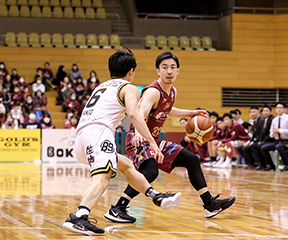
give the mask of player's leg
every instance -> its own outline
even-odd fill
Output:
[[[118,155],[118,171],[122,172],[126,177],[127,181],[129,184],[120,198],[116,206],[112,206],[107,212],[104,216],[108,219],[115,222],[124,222],[129,223],[134,222],[137,220],[127,214],[126,208],[132,198],[136,196],[141,192],[153,199],[154,204],[160,207],[165,210],[172,208],[176,208],[180,205],[181,193],[171,194],[163,194],[155,191],[148,182],[143,174],[137,171],[129,159],[121,155]],[[157,169],[154,174],[149,173],[147,178],[153,181],[158,175],[158,171],[157,162],[153,159],[149,159],[143,162],[149,161],[151,164],[145,164],[147,170],[144,171],[147,175],[149,167],[156,167]],[[157,165],[151,163],[155,162]]]
[[[230,198],[221,200],[217,199],[220,196],[212,197],[209,191],[201,168],[198,156],[185,149],[182,149],[175,159],[172,164],[172,169],[176,167],[184,167],[187,169],[190,182],[194,188],[195,188],[199,195],[202,200],[205,213],[205,217],[210,218],[216,215],[222,211],[228,208],[235,202],[236,198],[231,196]]]
[[[263,154],[266,164],[267,162],[267,167],[263,170],[267,171],[271,170],[276,169],[276,167],[273,162],[270,154],[269,151],[272,151],[276,149],[276,147],[277,143],[275,142],[271,142],[273,143],[268,143],[264,144],[261,148],[262,156]]]

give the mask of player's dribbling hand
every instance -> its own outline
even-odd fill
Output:
[[[132,141],[132,145],[138,147],[140,146],[143,140],[143,138],[135,129],[134,137],[133,135]]]
[[[199,115],[207,117],[209,117],[209,115],[207,111],[205,110],[194,110],[193,109],[191,118]]]

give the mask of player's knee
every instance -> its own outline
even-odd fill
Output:
[[[149,183],[153,182],[158,176],[159,175],[158,164],[154,159],[144,161],[141,165],[139,169],[139,173],[140,171],[145,177]]]

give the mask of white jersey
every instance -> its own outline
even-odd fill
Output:
[[[120,100],[119,94],[120,90],[131,82],[121,79],[113,79],[105,82],[96,87],[92,93],[82,112],[80,120],[78,126],[76,130],[76,135],[84,127],[90,124],[102,124],[108,127],[114,132],[116,128],[124,117],[125,116],[126,108],[125,104]]]

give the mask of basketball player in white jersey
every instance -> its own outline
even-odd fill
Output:
[[[164,157],[150,133],[144,120],[140,115],[137,105],[139,100],[140,95],[138,89],[131,84],[135,75],[136,61],[132,52],[130,50],[115,52],[109,59],[109,68],[111,79],[99,85],[92,93],[83,111],[76,131],[75,150],[77,161],[90,165],[91,184],[83,193],[80,204],[77,209],[75,215],[71,213],[63,226],[67,230],[88,235],[102,235],[106,230],[98,228],[88,220],[88,215],[103,193],[107,189],[110,178],[115,177],[118,170],[125,175],[128,183],[140,192],[153,199],[154,204],[165,210],[178,207],[181,199],[181,193],[171,194],[163,194],[155,191],[150,185],[143,175],[136,170],[129,159],[121,155],[116,153],[116,147],[114,139],[115,130],[118,125],[126,113],[139,132],[150,144],[159,163],[162,163]]]

